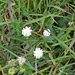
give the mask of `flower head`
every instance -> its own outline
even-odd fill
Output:
[[[26,27],[22,29],[22,35],[26,36],[30,36],[32,31],[30,28],[32,27],[27,27],[26,25]]]
[[[36,48],[34,52],[34,56],[38,59],[42,57],[43,55],[43,50],[39,48]]]
[[[74,22],[68,22],[68,26],[69,24],[70,26],[74,24]]]
[[[18,59],[17,59],[20,65],[21,65],[27,60],[23,57],[18,57]]]
[[[46,30],[44,30],[43,35],[46,37],[50,36],[50,30],[48,29]]]

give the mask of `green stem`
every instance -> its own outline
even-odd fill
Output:
[[[35,67],[36,75],[37,75],[38,72],[37,67],[37,59],[35,59]]]

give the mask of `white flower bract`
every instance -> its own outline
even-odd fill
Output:
[[[36,48],[34,52],[34,55],[36,58],[37,59],[41,58],[43,55],[43,50],[39,48]]]
[[[50,30],[48,29],[46,30],[44,30],[43,35],[46,37],[50,36]]]
[[[27,27],[26,25],[26,27],[22,29],[22,35],[26,36],[26,37],[31,35],[32,30],[30,28],[32,27]]]
[[[18,57],[18,59],[17,59],[20,65],[21,65],[27,60],[23,57]]]

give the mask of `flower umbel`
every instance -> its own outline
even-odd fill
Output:
[[[34,52],[34,56],[38,59],[42,57],[43,55],[43,50],[39,48],[36,48]]]
[[[17,59],[20,65],[21,65],[27,60],[23,57],[18,57],[18,59]]]
[[[46,37],[50,36],[50,30],[48,29],[46,30],[44,30],[43,35]]]
[[[26,27],[22,29],[22,35],[26,36],[26,37],[31,35],[32,30],[30,28],[32,27],[27,27],[26,25]]]

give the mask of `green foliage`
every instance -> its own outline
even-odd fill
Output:
[[[12,14],[13,19],[10,18],[10,14],[8,12],[8,4],[9,0],[0,0],[0,63],[1,67],[0,70],[2,74],[3,72],[8,75],[8,74],[12,75],[16,74],[21,75],[21,74],[28,75],[36,75],[38,72],[38,75],[75,75],[75,68],[74,70],[75,65],[75,1],[73,0],[12,0],[11,8]],[[37,63],[36,61],[34,55],[33,57],[33,52],[37,46],[43,49],[44,53],[43,57],[37,60]],[[22,34],[22,28],[26,26],[30,26],[33,31],[32,30],[32,35],[28,37],[24,37]],[[17,63],[17,59],[19,56],[23,56],[26,58],[26,62],[22,65],[20,65]],[[50,29],[50,31],[51,35],[48,37],[44,37],[43,35],[43,31],[46,29]],[[70,22],[74,22],[72,25],[67,24]],[[7,62],[13,59],[15,60],[9,63]],[[36,62],[37,64],[37,73],[36,70]],[[16,63],[16,65],[12,65],[15,63]]]

